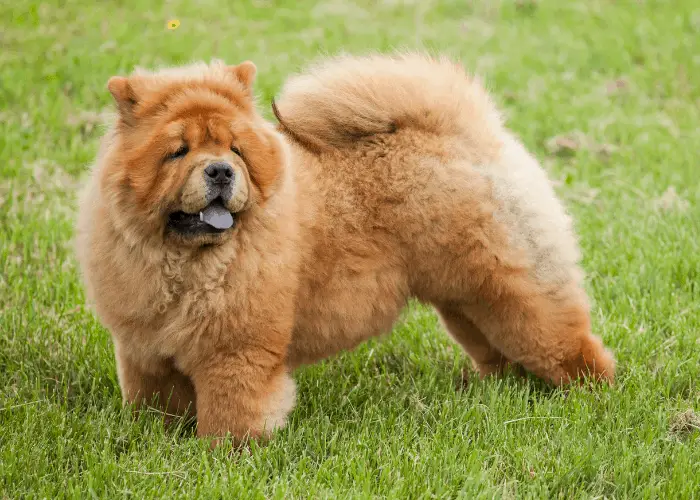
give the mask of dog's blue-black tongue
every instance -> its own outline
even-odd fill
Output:
[[[200,212],[200,220],[217,229],[227,229],[233,226],[233,216],[218,198]]]

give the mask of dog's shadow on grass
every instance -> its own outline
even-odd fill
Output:
[[[362,354],[349,353],[300,370],[296,377],[299,385],[298,400],[294,415],[300,419],[312,418],[320,412],[332,419],[347,420],[345,413],[349,408],[358,417],[371,413],[377,405],[399,406],[405,411],[419,414],[429,408],[438,408],[445,403],[445,399],[453,397],[463,400],[465,404],[488,404],[490,394],[494,391],[507,391],[511,393],[520,393],[527,401],[528,406],[533,406],[546,400],[566,399],[567,390],[553,386],[523,371],[511,369],[500,375],[480,379],[476,371],[471,368],[466,358],[461,359],[461,365],[446,357],[438,355],[436,359],[403,355],[399,352],[385,349],[379,354],[364,360]]]
[[[303,422],[323,415],[332,425],[345,426],[349,415],[362,421],[363,416],[376,413],[378,407],[382,406],[418,417],[432,408],[439,408],[452,394],[467,404],[489,404],[489,393],[502,390],[521,392],[531,406],[546,399],[562,398],[562,391],[530,375],[522,376],[512,372],[482,380],[469,366],[468,360],[462,355],[458,361],[449,353],[434,351],[420,355],[399,346],[375,345],[375,349],[362,347],[358,351],[346,353],[317,364],[299,369],[294,375],[298,386],[297,404],[291,417],[296,426],[304,426]],[[196,436],[197,422],[193,415],[183,416],[166,415],[153,404],[137,412],[131,407],[122,407],[120,390],[115,374],[104,372],[96,378],[80,372],[67,372],[60,380],[49,377],[45,377],[44,391],[48,398],[65,406],[66,410],[87,415],[96,409],[110,407],[122,415],[114,417],[128,428],[136,429],[151,425],[160,420],[167,435],[180,439],[190,439]]]

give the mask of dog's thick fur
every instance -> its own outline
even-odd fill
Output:
[[[280,122],[277,131],[256,112],[251,89],[256,69],[250,62],[228,68],[218,62],[110,79],[109,87],[119,107],[119,119],[106,137],[82,200],[78,225],[78,253],[89,297],[114,338],[120,383],[125,401],[139,403],[157,396],[167,412],[181,412],[190,404],[196,411],[199,435],[263,436],[283,424],[296,398],[290,371],[389,331],[410,296],[435,306],[448,332],[465,348],[481,375],[497,373],[510,361],[555,384],[567,383],[585,374],[612,381],[615,360],[592,332],[571,223],[540,166],[507,130],[482,86],[449,60],[414,55],[334,58],[288,81],[274,109]],[[185,239],[170,235],[164,225],[167,211],[184,207],[184,195],[203,162],[221,158],[236,165],[242,184],[236,227],[216,236]],[[163,154],[184,140],[190,149],[184,159],[164,163]],[[232,154],[226,141],[234,141],[243,159]],[[196,187],[189,199],[199,200]]]

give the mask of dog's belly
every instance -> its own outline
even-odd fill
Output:
[[[390,331],[408,297],[408,288],[406,278],[403,272],[380,259],[367,261],[362,273],[351,269],[356,266],[344,266],[338,261],[333,267],[334,273],[326,275],[321,280],[316,273],[314,279],[302,280],[292,341],[289,352],[288,362],[290,367],[316,362],[344,350],[352,349],[364,340]]]

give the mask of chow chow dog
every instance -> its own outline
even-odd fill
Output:
[[[278,125],[262,119],[254,100],[255,65],[251,62],[230,66],[217,61],[111,78],[107,85],[118,107],[117,119],[104,138],[88,184],[81,198],[77,228],[77,251],[88,297],[113,338],[120,386],[126,403],[157,404],[170,415],[193,411],[199,436],[265,437],[283,425],[295,402],[294,368],[352,348],[368,338],[389,332],[409,297],[434,306],[448,333],[463,347],[481,376],[501,373],[510,362],[558,386],[585,376],[612,381],[615,361],[591,329],[573,226],[540,165],[505,127],[485,89],[452,61],[419,54],[331,58],[288,80],[273,106]]]

